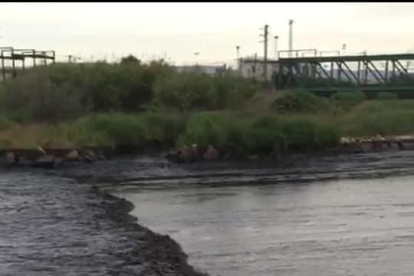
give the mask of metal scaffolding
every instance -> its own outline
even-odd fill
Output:
[[[14,77],[16,76],[18,71],[26,69],[26,60],[32,60],[32,66],[36,66],[40,64],[38,62],[39,60],[41,65],[47,65],[49,60],[50,61],[55,64],[56,56],[55,51],[38,51],[34,49],[16,49],[12,47],[0,47],[0,57],[1,65],[0,63],[2,81],[5,81],[9,76]],[[5,64],[7,60],[10,64]]]

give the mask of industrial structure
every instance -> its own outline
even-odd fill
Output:
[[[278,73],[279,69],[279,64],[277,60],[268,59],[265,62],[264,58],[259,58],[257,56],[253,57],[240,58],[238,61],[238,70],[241,76],[247,78],[253,78],[260,81],[271,81],[273,74]],[[264,69],[267,68],[267,71]]]
[[[1,80],[4,81],[10,77],[15,77],[18,71],[25,70],[27,66],[47,65],[49,63],[55,63],[56,57],[55,51],[40,51],[33,49],[18,49],[11,47],[0,47],[0,64]],[[26,62],[29,61],[29,63]]]
[[[272,82],[277,89],[300,87],[315,92],[325,92],[352,91],[356,89],[365,92],[372,92],[391,91],[395,92],[414,91],[414,74],[410,72],[410,65],[414,60],[414,54],[397,54],[367,55],[366,51],[359,55],[343,55],[347,45],[343,42],[342,51],[319,51],[315,49],[293,49],[293,19],[289,19],[289,25],[288,50],[279,51],[277,46],[279,35],[274,36],[275,50],[275,58],[271,60],[267,59],[268,25],[263,26],[264,48],[263,58],[257,58],[257,53],[253,57],[239,58],[239,45],[237,48],[238,74],[243,77],[264,81]]]
[[[173,66],[176,72],[181,73],[201,73],[213,76],[219,75],[226,71],[226,65],[200,65],[196,64],[198,65],[177,66]]]
[[[292,87],[304,87],[311,88],[315,90],[331,89],[334,87],[358,88],[360,90],[372,91],[376,90],[381,91],[385,90],[400,91],[413,88],[414,83],[414,79],[409,69],[410,62],[414,60],[414,54],[393,54],[391,55],[362,55],[340,56],[330,56],[322,57],[317,55],[310,57],[279,58],[278,63],[279,70],[275,80],[276,87],[282,89]]]

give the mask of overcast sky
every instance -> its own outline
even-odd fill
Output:
[[[268,24],[270,28],[269,55],[274,56],[274,35],[280,36],[278,50],[286,50],[288,46],[288,21],[293,18],[293,49],[317,48],[319,50],[339,50],[344,42],[347,46],[346,53],[357,53],[365,50],[369,53],[407,52],[414,49],[414,3],[225,3],[0,3],[0,45],[21,48],[51,49],[56,50],[58,55],[79,54],[85,59],[92,56],[96,59],[105,57],[109,60],[131,53],[140,58],[166,57],[179,64],[196,62],[194,52],[199,52],[198,61],[202,63],[228,63],[236,58],[236,45],[240,45],[240,52],[242,56],[255,54],[263,55],[263,44],[259,43],[263,25]]]

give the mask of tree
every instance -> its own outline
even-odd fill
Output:
[[[142,62],[134,56],[130,54],[131,55],[129,55],[126,57],[121,58],[121,64],[130,63],[138,63],[138,64]]]

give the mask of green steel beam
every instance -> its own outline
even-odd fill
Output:
[[[386,83],[386,79],[385,78],[381,73],[372,62],[373,61],[368,61],[368,62],[372,67],[374,69],[375,73],[377,73],[380,78],[381,78],[384,83]],[[375,78],[379,81],[377,82],[380,82],[378,79],[375,75],[374,73]]]
[[[338,72],[343,73],[344,73],[344,74],[348,80],[352,83],[352,79],[351,78],[345,70],[343,70],[342,65],[346,64],[343,62],[336,62],[338,66]],[[341,79],[339,76],[339,81],[341,81]]]
[[[355,80],[356,82],[357,87],[360,83],[360,80],[359,79],[352,71],[346,63],[343,63],[343,64],[345,67]]]
[[[391,55],[375,55],[353,56],[342,56],[320,57],[308,57],[286,58],[279,58],[279,62],[281,63],[310,62],[353,62],[367,60],[374,61],[397,60],[414,60],[414,54],[393,54]]]

